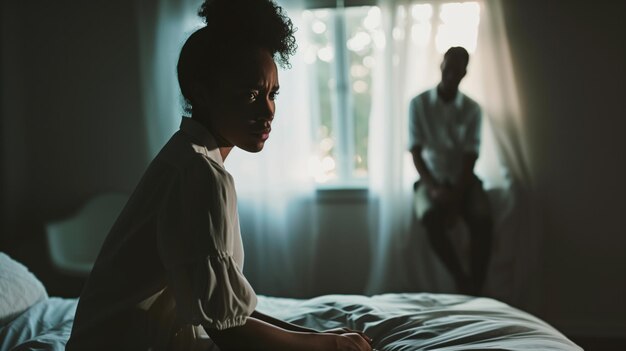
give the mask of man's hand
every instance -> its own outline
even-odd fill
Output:
[[[453,199],[453,194],[450,188],[444,186],[438,185],[429,187],[428,193],[432,200],[438,205],[447,209],[451,203]]]
[[[455,217],[459,213],[462,201],[462,194],[457,188],[453,188],[446,186],[437,185],[428,189],[428,193],[431,198],[437,205],[447,210],[449,217]]]

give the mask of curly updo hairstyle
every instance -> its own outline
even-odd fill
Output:
[[[191,114],[194,103],[193,98],[193,90],[195,85],[206,85],[218,78],[220,72],[224,72],[226,68],[232,68],[233,63],[238,61],[242,55],[248,55],[254,50],[263,49],[268,50],[278,64],[284,68],[290,68],[289,59],[295,52],[297,47],[294,35],[295,29],[292,22],[285,14],[282,8],[271,0],[205,0],[198,13],[207,25],[193,33],[184,44],[179,57],[177,68],[179,85],[185,102],[185,111]]]

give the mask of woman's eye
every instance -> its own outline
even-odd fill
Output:
[[[245,101],[250,102],[254,102],[259,96],[259,92],[255,90],[251,90],[245,91],[245,90],[241,92],[240,93],[239,98],[241,99],[245,99]]]

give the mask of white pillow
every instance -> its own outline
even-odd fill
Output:
[[[7,324],[37,302],[47,298],[48,296],[44,286],[24,265],[12,259],[4,253],[0,252],[0,326]]]

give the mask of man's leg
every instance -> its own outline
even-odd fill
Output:
[[[435,253],[453,277],[458,289],[463,293],[467,293],[467,278],[464,273],[459,259],[448,235],[446,223],[447,212],[434,204],[429,197],[425,186],[421,185],[416,188],[415,208],[417,217],[425,227],[430,244]]]
[[[470,246],[471,252],[470,264],[471,272],[471,288],[474,294],[479,294],[484,286],[492,251],[492,232],[493,224],[488,199],[486,193],[482,187],[482,183],[477,177],[466,195],[465,204],[462,214],[470,232],[471,242]]]

